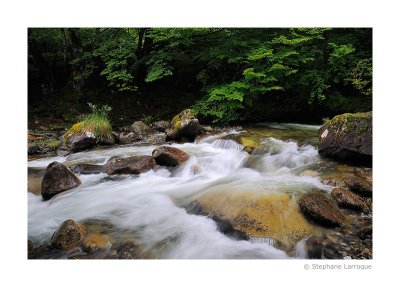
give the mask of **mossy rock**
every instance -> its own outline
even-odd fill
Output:
[[[313,232],[313,228],[300,211],[299,206],[289,195],[280,193],[262,194],[253,191],[223,190],[217,189],[209,192],[196,199],[203,212],[212,216],[215,216],[230,223],[234,229],[244,233],[249,237],[264,238],[270,238],[283,243],[288,247],[292,247],[300,240]]]
[[[194,111],[190,109],[186,109],[177,115],[172,119],[171,124],[172,129],[169,132],[167,129],[167,140],[177,140],[186,139],[193,142],[197,135],[201,133],[202,128],[198,120]]]
[[[196,118],[196,113],[191,109],[185,109],[173,118],[171,122],[172,127],[176,129],[180,127],[180,126],[183,121]]]
[[[318,152],[323,156],[329,157],[340,161],[349,162],[353,162],[365,165],[372,165],[372,112],[368,112],[366,113],[358,113],[352,114],[348,113],[336,116],[326,124],[321,127],[318,132],[319,136],[319,141]]]

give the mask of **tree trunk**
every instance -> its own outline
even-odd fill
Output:
[[[77,34],[78,29],[74,28],[62,28],[61,31],[62,31],[64,47],[64,60],[66,65],[70,66],[71,71],[72,75],[72,85],[74,92],[78,95],[82,94],[82,89],[84,84],[84,80],[82,76],[82,72],[83,68],[82,64],[79,58],[80,58],[83,52],[83,48],[82,47],[81,42]]]

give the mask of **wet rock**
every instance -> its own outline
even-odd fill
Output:
[[[370,182],[362,178],[354,176],[344,177],[344,181],[347,187],[352,191],[357,193],[361,195],[361,196],[370,197],[372,196],[372,182]]]
[[[305,244],[306,253],[307,253],[309,259],[321,259],[322,257],[323,247],[322,242],[318,237],[314,236],[311,236],[307,238]]]
[[[69,219],[62,223],[62,224],[53,235],[51,239],[51,243],[53,247],[67,251],[79,246],[86,234],[86,231],[84,227],[73,220]]]
[[[254,147],[247,146],[245,147],[244,147],[242,151],[246,152],[251,155],[255,149]]]
[[[152,169],[156,163],[152,156],[133,156],[126,158],[113,158],[109,160],[106,164],[104,168],[107,174],[111,175],[118,174],[139,174],[148,171]]]
[[[333,178],[326,178],[322,180],[322,183],[329,186],[340,188],[345,187],[345,184],[343,180],[341,180]]]
[[[40,147],[38,143],[32,142],[33,143],[28,143],[28,155],[33,155],[40,154],[42,153]]]
[[[53,162],[48,165],[41,184],[41,193],[43,200],[48,200],[57,194],[62,192],[76,187],[81,184],[80,180],[70,171],[66,167],[60,163],[56,162]]]
[[[202,205],[202,203],[195,201],[185,206],[185,208],[189,214],[193,214],[206,216],[212,219],[216,224],[219,231],[227,236],[235,239],[244,240],[248,240],[250,237],[243,232],[236,229],[235,229],[229,220],[226,220],[220,217],[214,213],[209,213],[203,210]]]
[[[319,139],[318,152],[323,156],[329,157],[337,160],[355,162],[370,165],[372,164],[372,112],[367,113],[347,114],[339,115],[335,117],[328,123],[322,126],[318,131]]]
[[[117,257],[120,259],[135,259],[139,258],[139,248],[135,243],[131,242],[127,242],[119,249],[117,253]]]
[[[28,253],[28,259],[50,259],[65,258],[65,251],[52,247],[54,246],[48,245],[40,245],[42,246],[35,247],[29,252]]]
[[[154,122],[152,125],[156,130],[160,132],[164,132],[171,127],[171,123],[167,121],[156,121],[158,122]]]
[[[211,133],[212,131],[213,133],[213,128],[210,126],[202,126],[202,130],[205,132]]]
[[[28,175],[28,192],[30,192],[36,195],[40,195],[41,193],[41,185],[43,177],[43,175],[39,174],[37,175]]]
[[[195,113],[190,109],[186,109],[179,114],[174,117],[171,122],[172,129],[166,129],[167,136],[167,140],[180,140],[185,137],[188,141],[193,142],[197,135],[201,133],[202,128],[198,120],[195,116]]]
[[[365,180],[371,184],[372,186],[372,169],[370,169],[356,168],[354,172],[356,176]]]
[[[359,238],[351,234],[345,234],[339,232],[331,233],[324,234],[316,239],[321,243],[322,255],[321,259],[342,259],[351,257],[353,259],[372,259],[372,245],[369,245]]]
[[[72,134],[65,138],[65,142],[64,140],[64,137],[60,140],[66,143],[66,145],[72,152],[77,152],[86,150],[90,149],[96,145],[97,144],[97,140],[94,134],[90,132],[87,131],[82,134]]]
[[[367,211],[368,209],[366,202],[359,196],[345,189],[339,188],[334,188],[331,192],[332,197],[334,198],[339,206],[343,208],[347,208],[358,211]]]
[[[222,222],[227,221],[232,227],[232,229],[245,235],[249,238],[270,238],[282,243],[289,248],[294,247],[297,242],[312,233],[312,227],[301,213],[296,202],[292,200],[287,194],[275,194],[263,195],[235,190],[217,190],[211,190],[197,198],[196,202],[200,207],[202,212],[212,218],[217,218]],[[224,228],[229,230],[228,225]]]
[[[69,167],[70,170],[75,173],[82,174],[98,174],[104,172],[104,166],[102,165],[83,164],[77,164]]]
[[[329,199],[320,193],[310,193],[302,196],[299,201],[299,205],[302,212],[309,218],[315,222],[323,226],[328,227],[334,227],[343,225],[345,220],[344,216],[334,203]]]
[[[166,139],[166,134],[164,133],[156,133],[158,134],[153,134],[148,136],[145,140],[147,143],[157,145],[165,143]]]
[[[99,251],[103,251],[108,250],[110,249],[112,245],[108,236],[100,234],[92,234],[88,236],[83,240],[82,247],[85,252],[92,253]]]
[[[131,131],[138,135],[138,136],[144,138],[142,137],[146,136],[152,132],[152,130],[148,125],[141,121],[135,121],[131,126]]]
[[[59,156],[66,156],[70,154],[71,152],[70,150],[65,147],[61,147],[63,148],[58,149],[56,153]]]
[[[165,146],[160,146],[162,147],[158,147],[151,153],[154,158],[157,164],[164,166],[169,166],[174,167],[180,164],[181,164],[189,159],[189,155],[185,152],[179,149],[173,147]]]
[[[134,132],[121,132],[119,135],[118,140],[120,144],[128,144],[133,143],[142,139],[142,137],[138,134]]]
[[[357,235],[359,238],[364,240],[368,238],[372,237],[372,224],[361,228],[361,229],[357,231]]]

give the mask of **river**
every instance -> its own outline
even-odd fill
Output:
[[[233,130],[201,138],[197,142],[171,145],[189,153],[190,159],[176,169],[162,169],[137,175],[123,175],[109,176],[105,173],[89,175],[77,175],[82,183],[79,187],[60,194],[48,201],[42,201],[40,194],[40,181],[49,162],[57,161],[67,166],[79,163],[105,164],[112,156],[150,155],[156,146],[148,145],[126,145],[77,153],[64,157],[42,158],[28,162],[28,179],[30,192],[28,192],[28,237],[36,246],[48,243],[53,233],[64,220],[72,219],[86,225],[89,231],[106,234],[111,238],[112,248],[116,249],[125,242],[132,241],[140,247],[142,258],[191,258],[195,259],[278,258],[305,258],[304,239],[308,236],[319,232],[319,228],[309,223],[299,211],[296,201],[302,194],[320,189],[329,195],[331,187],[322,183],[323,177],[346,173],[351,167],[321,158],[317,151],[318,138],[317,133],[319,126],[308,125],[265,123],[241,130]],[[234,229],[248,235],[244,239],[232,233],[222,232],[216,217],[228,222]],[[254,144],[255,149],[251,157],[234,138],[241,138],[242,142]]]

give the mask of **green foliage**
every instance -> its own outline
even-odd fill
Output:
[[[361,59],[363,60],[358,61],[357,65],[351,71],[351,81],[354,87],[362,93],[363,95],[368,96],[372,96],[372,59]]]
[[[134,78],[134,74],[131,68],[136,59],[134,45],[137,35],[132,29],[100,29],[99,36],[102,40],[93,52],[93,55],[101,58],[105,66],[100,73],[100,75],[105,76],[111,87],[116,89],[119,91],[133,91],[137,89],[133,82]]]
[[[172,73],[173,68],[168,63],[168,61],[172,60],[168,57],[168,54],[164,54],[162,53],[154,56],[148,61],[145,63],[149,66],[148,68],[147,75],[145,79],[145,82],[153,82],[160,79],[164,78],[164,77],[173,75],[173,71]]]
[[[204,116],[208,116],[214,119],[214,123],[219,123],[237,121],[241,119],[240,111],[245,107],[243,102],[245,98],[245,91],[250,87],[244,83],[240,82],[232,82],[231,84],[216,87],[211,89],[208,97],[201,101],[197,103],[194,107],[195,111]]]
[[[29,40],[28,70],[30,82],[38,83],[36,89],[44,94],[57,88],[54,83],[59,79],[79,81],[86,84],[88,89],[101,85],[117,96],[122,95],[136,99],[131,101],[143,107],[154,105],[163,108],[152,97],[172,95],[170,103],[190,105],[195,102],[193,107],[201,117],[217,122],[232,122],[246,120],[268,119],[273,114],[309,113],[309,111],[320,110],[326,114],[371,110],[372,104],[372,29],[347,28],[343,29],[319,28],[271,28],[265,29],[233,28],[85,28],[77,30],[79,52],[68,63],[64,63],[65,40],[62,36],[61,29],[30,29]],[[187,102],[177,95],[195,95]],[[69,72],[74,66],[74,73]]]

